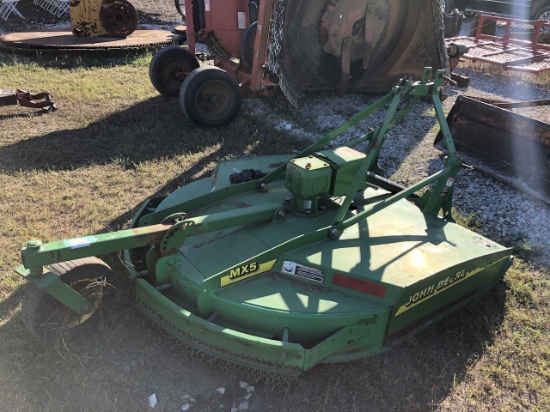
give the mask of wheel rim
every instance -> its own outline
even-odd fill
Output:
[[[170,89],[179,90],[179,88],[183,82],[186,76],[191,71],[187,66],[183,65],[181,59],[173,59],[168,62],[162,67],[162,78],[164,79],[165,85],[169,87]]]
[[[100,6],[99,15],[100,21],[106,31],[112,36],[128,36],[134,32],[137,28],[138,22],[138,14],[134,6],[127,0],[104,0]]]
[[[220,118],[229,110],[234,97],[231,91],[223,82],[213,80],[205,83],[200,89],[196,96],[195,105],[200,114],[205,118],[213,120]]]
[[[91,304],[88,312],[84,315],[80,315],[74,312],[57,300],[49,295],[45,296],[43,305],[44,309],[43,313],[44,317],[41,322],[41,327],[45,330],[56,330],[54,329],[69,330],[75,328],[90,318],[99,308],[108,285],[104,278],[97,278],[93,279],[84,279],[73,282],[70,286],[88,300]]]
[[[550,10],[547,10],[539,14],[539,20],[543,20],[547,23],[550,23]],[[550,33],[550,28],[546,27],[542,27],[540,31],[542,34],[547,35]]]

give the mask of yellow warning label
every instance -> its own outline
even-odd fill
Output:
[[[451,276],[449,276],[415,293],[409,297],[408,302],[400,306],[394,317],[396,317],[435,296],[441,293],[455,285],[469,278],[486,269],[486,267],[481,267],[468,272],[464,269]],[[498,263],[504,259],[509,257],[505,257],[490,265],[491,266]]]

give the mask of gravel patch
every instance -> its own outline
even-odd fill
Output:
[[[528,251],[536,263],[550,267],[550,259],[545,252],[550,246],[548,231],[550,227],[550,204],[478,170],[462,169],[457,178],[454,199],[456,214],[472,223],[476,231],[506,246]],[[392,128],[382,151],[379,164],[385,171],[388,178],[403,184],[411,184],[442,167],[441,152],[432,145],[439,128],[435,124],[434,111],[430,104],[420,103],[398,124]],[[283,129],[298,137],[316,140],[340,125],[360,110],[376,100],[379,96],[353,94],[342,98],[330,96],[308,96],[301,101],[301,107],[292,113],[276,113],[268,118],[269,127]],[[514,101],[548,99],[548,74],[530,74],[503,72],[491,66],[467,63],[454,71],[471,78],[469,89],[463,89],[447,86],[444,91],[449,96],[443,103],[445,110],[450,110],[458,95],[464,94],[472,96]],[[383,118],[384,112],[378,112],[335,140],[333,146],[342,144],[368,131],[370,127],[377,126]],[[265,117],[265,113],[274,111],[261,100],[247,100],[243,109],[255,115]],[[549,106],[541,106],[521,113],[545,122],[550,122]]]

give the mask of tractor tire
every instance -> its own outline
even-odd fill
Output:
[[[439,2],[443,12],[448,14],[451,13],[454,8],[454,1],[452,0],[440,0]]]
[[[257,27],[257,22],[254,22],[247,28],[244,30],[240,45],[240,59],[243,66],[248,72],[252,71],[254,56],[254,46],[256,37]]]
[[[98,321],[97,315],[105,296],[114,295],[112,284],[114,277],[112,270],[106,263],[95,257],[89,257],[50,265],[47,269],[54,274],[60,277],[62,281],[88,299],[92,305],[90,312],[83,316],[77,314],[40,288],[32,283],[28,285],[22,304],[22,317],[24,323],[33,336],[41,340],[53,341],[59,338],[71,338],[82,332],[91,328],[82,328],[85,321],[87,327]]]
[[[149,66],[149,77],[152,84],[159,93],[166,96],[173,97],[177,96],[185,79],[193,70],[197,69],[200,65],[197,57],[186,49],[179,46],[169,46],[158,51],[153,57]]]
[[[542,7],[535,12],[534,15],[534,20],[545,20],[545,21],[550,23],[550,6],[545,6],[547,7]]]
[[[236,79],[223,70],[215,66],[204,66],[194,71],[187,77],[181,87],[179,100],[181,108],[188,118],[198,125],[209,127],[215,127],[224,126],[230,123],[238,115],[242,102],[241,90],[239,84]]]
[[[174,0],[175,7],[177,11],[181,16],[183,18],[183,22],[185,22],[186,18],[185,13],[185,2],[180,0]]]

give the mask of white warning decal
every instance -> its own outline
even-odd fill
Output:
[[[299,264],[295,262],[287,261],[283,261],[282,273],[288,274],[318,282],[323,282],[324,278],[323,272],[315,268],[310,267]]]
[[[65,245],[71,248],[71,249],[75,249],[83,247],[88,247],[93,241],[94,240],[90,237],[85,237],[81,238],[69,239],[65,241]]]
[[[238,17],[238,25],[239,29],[246,29],[247,26],[246,21],[246,13],[242,12],[239,12],[237,13]]]

